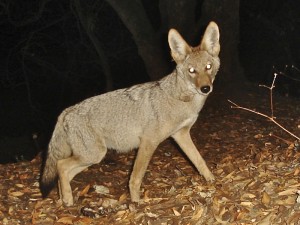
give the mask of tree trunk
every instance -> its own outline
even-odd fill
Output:
[[[145,64],[146,69],[149,76],[152,80],[156,80],[167,74],[166,73],[168,68],[164,57],[160,34],[156,33],[149,20],[142,4],[140,0],[106,0],[117,13],[125,25],[131,33],[136,44],[138,49],[139,54],[143,60]]]
[[[220,31],[221,52],[220,53],[221,64],[220,73],[221,76],[217,79],[223,82],[229,82],[234,83],[238,81],[244,81],[245,78],[243,72],[239,59],[238,47],[239,39],[239,10],[240,0],[204,0],[202,7],[202,20],[204,24],[208,24],[209,21],[213,20],[219,25]]]
[[[75,9],[76,9],[80,22],[86,33],[90,39],[94,46],[96,50],[99,57],[101,66],[103,70],[106,80],[106,91],[110,91],[113,89],[113,85],[111,72],[110,68],[109,63],[104,50],[101,43],[97,37],[94,31],[95,26],[94,24],[94,20],[93,16],[94,16],[90,10],[89,9],[87,13],[84,13],[85,10],[83,8],[80,3],[80,0],[74,0]]]
[[[159,6],[162,24],[161,27],[161,31],[167,33],[170,28],[174,28],[178,30],[180,34],[184,37],[186,41],[191,45],[194,40],[194,34],[193,29],[196,28],[196,10],[195,12],[196,4],[196,0],[159,0]]]

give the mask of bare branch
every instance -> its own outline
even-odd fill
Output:
[[[269,89],[270,93],[270,104],[271,114],[271,118],[274,118],[274,114],[273,99],[273,90],[275,87],[275,81],[278,74],[276,73],[274,73],[274,76],[271,87],[264,85],[259,85],[260,87],[264,87],[268,89]]]
[[[230,100],[227,101],[232,104],[231,108],[240,109],[253,113],[254,113],[268,119],[268,120],[272,122],[283,130],[290,135],[300,141],[300,137],[299,137],[287,129],[281,124],[275,120],[276,118],[275,116],[274,118],[273,100],[273,90],[275,87],[275,81],[278,74],[274,72],[274,76],[272,84],[270,87],[265,85],[259,85],[260,87],[264,87],[270,90],[270,100],[271,116],[269,116],[263,113],[244,107],[241,106],[234,102]],[[277,137],[276,135],[272,135],[272,136]]]
[[[297,79],[293,77],[286,74],[286,71],[289,67],[294,70],[298,72],[299,74],[300,72],[300,70],[296,67],[293,65],[290,66],[286,65],[284,71],[285,72],[279,71],[274,67],[274,71],[275,69],[279,75],[289,78],[291,80],[295,81],[300,82],[300,79]]]
[[[269,133],[270,138],[271,137],[274,137],[284,142],[289,145],[293,144],[294,143],[290,141],[276,135],[272,133]]]
[[[257,110],[252,110],[248,108],[240,106],[234,102],[230,100],[227,101],[234,105],[230,107],[233,108],[240,109],[251,112],[266,118],[275,124],[283,130],[298,140],[300,140],[300,137],[299,137],[288,130],[282,125],[274,119],[274,116],[272,119],[272,117],[260,112],[256,111]]]
[[[293,65],[291,67],[300,73],[300,70],[298,68]],[[300,80],[299,79],[299,81],[300,81]]]

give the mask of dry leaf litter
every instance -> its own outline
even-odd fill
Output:
[[[47,199],[42,199],[39,189],[39,181],[41,160],[39,155],[30,162],[21,162],[13,164],[0,165],[0,192],[0,220],[3,225],[23,224],[44,225],[52,224],[59,225],[74,224],[78,225],[109,224],[147,224],[151,225],[166,224],[251,224],[258,225],[281,224],[295,225],[300,223],[300,184],[299,180],[300,168],[300,145],[271,123],[255,115],[230,109],[221,93],[210,100],[191,132],[194,141],[216,177],[216,183],[209,184],[200,176],[172,140],[165,141],[160,145],[152,159],[142,185],[142,202],[138,204],[131,204],[127,186],[135,152],[127,154],[117,154],[111,151],[99,165],[94,165],[77,176],[71,183],[76,204],[72,207],[64,207],[58,199],[57,188],[53,190]],[[295,133],[300,134],[299,108],[296,100],[283,98],[283,101],[278,101],[276,105],[278,116],[285,125]],[[250,99],[248,105],[254,105],[257,101],[257,96],[248,94],[246,99]],[[261,110],[267,110],[268,101],[262,99]],[[268,136],[271,131],[284,139],[282,140]]]

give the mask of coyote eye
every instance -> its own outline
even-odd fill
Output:
[[[205,68],[206,70],[210,70],[212,67],[212,65],[211,64],[207,64]]]
[[[190,74],[191,73],[195,73],[195,69],[192,67],[190,68],[189,69]]]

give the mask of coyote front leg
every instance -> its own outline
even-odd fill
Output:
[[[140,187],[145,173],[152,156],[157,146],[157,144],[155,144],[149,140],[143,139],[142,138],[139,148],[135,161],[132,173],[130,178],[129,185],[130,193],[132,202],[139,202],[140,198]]]
[[[189,131],[190,131],[190,127],[185,127],[180,130],[172,136],[184,152],[194,165],[196,167],[200,174],[202,174],[207,181],[212,181],[215,179],[214,176],[209,169],[206,164],[205,160],[204,160],[195,146],[191,138]]]

